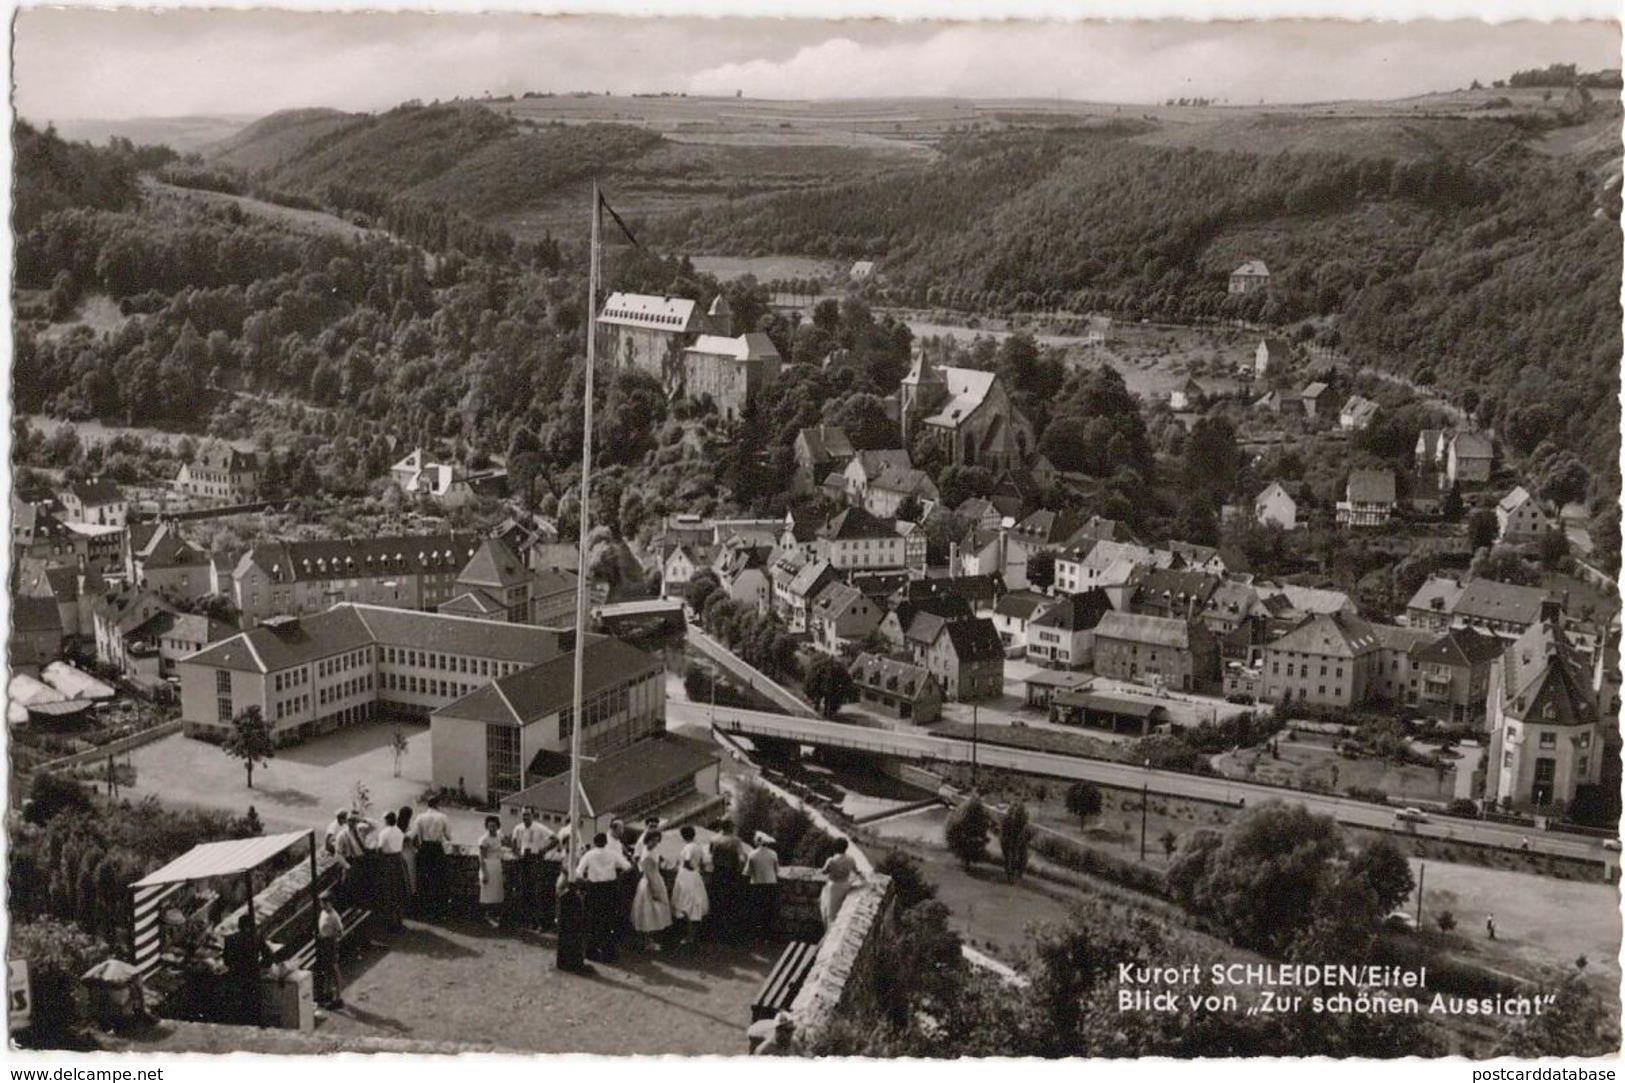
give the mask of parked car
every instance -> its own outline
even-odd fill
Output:
[[[1429,822],[1427,816],[1419,809],[1412,806],[1396,811],[1394,819],[1396,823],[1423,824]]]

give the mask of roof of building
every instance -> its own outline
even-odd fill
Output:
[[[918,698],[935,685],[932,677],[925,668],[911,663],[871,653],[862,653],[854,661],[850,672],[855,682],[862,686],[879,689],[889,693]]]
[[[1222,566],[1225,562],[1224,555],[1219,548],[1178,540],[1169,540],[1164,547],[1166,551],[1180,558],[1185,564],[1195,566],[1208,564],[1216,561]]]
[[[1480,633],[1470,628],[1453,629],[1413,651],[1413,658],[1416,662],[1460,666],[1472,666],[1492,662],[1504,652],[1505,644],[1497,637]]]
[[[437,606],[437,612],[444,614],[464,615],[488,617],[506,613],[506,606],[483,589],[476,588],[461,593]]]
[[[687,331],[695,313],[696,301],[685,298],[614,292],[606,300],[598,318],[599,323],[640,327],[677,332]]]
[[[1347,499],[1351,504],[1393,504],[1396,500],[1396,484],[1393,472],[1389,470],[1360,469],[1351,472],[1347,486]]]
[[[1376,402],[1359,395],[1354,395],[1344,402],[1342,416],[1353,422],[1363,422],[1367,421],[1379,410],[1379,406]]]
[[[480,539],[469,533],[432,534],[322,540],[278,541],[263,543],[250,549],[239,563],[233,576],[245,575],[249,566],[257,566],[277,582],[419,574],[430,572],[460,571],[475,554]]]
[[[1520,625],[1532,624],[1540,620],[1542,607],[1549,597],[1548,593],[1540,587],[1521,586],[1478,577],[1465,585],[1452,611],[1452,616],[1483,620],[1502,621]]]
[[[1419,453],[1425,460],[1436,461],[1444,444],[1446,436],[1445,430],[1437,429],[1423,429],[1419,432],[1418,441]]]
[[[1407,609],[1420,609],[1448,614],[1453,612],[1454,608],[1464,589],[1463,585],[1455,579],[1443,576],[1431,575],[1418,589],[1407,603]]]
[[[1235,275],[1258,276],[1268,276],[1269,272],[1264,262],[1256,259],[1246,261],[1231,273]]]
[[[1092,541],[1106,541],[1120,543],[1138,544],[1138,540],[1127,526],[1120,521],[1104,518],[1098,515],[1092,515],[1065,538],[1064,545],[1073,546]]]
[[[23,595],[12,598],[11,619],[12,628],[14,633],[51,632],[61,633],[63,627],[59,608],[53,597]]]
[[[922,615],[930,615],[940,622],[973,619],[975,613],[969,601],[958,594],[944,593],[933,595],[923,595],[916,598],[905,597],[896,604],[893,611],[900,627],[908,638],[919,639],[923,642],[933,641],[939,629],[937,623],[929,621],[919,626],[919,635],[915,634],[917,622]]]
[[[524,726],[571,706],[574,694],[574,653],[567,652],[486,684],[433,712],[434,716],[446,716],[503,725]],[[663,668],[659,658],[615,638],[600,637],[589,640],[583,661],[583,697],[589,696]]]
[[[124,502],[126,498],[115,483],[105,478],[96,478],[88,480],[71,481],[65,488],[64,492],[72,495],[84,506],[100,506]]]
[[[974,618],[970,620],[953,621],[947,624],[945,630],[960,662],[1003,659],[1003,643],[992,621],[987,618]]]
[[[821,619],[838,620],[853,612],[860,616],[865,612],[872,612],[877,626],[882,616],[861,590],[845,582],[832,581],[818,594],[811,606]]]
[[[1291,608],[1300,613],[1311,614],[1350,611],[1353,607],[1349,596],[1344,592],[1326,588],[1311,587],[1288,583],[1274,588],[1278,595],[1284,597]]]
[[[1450,452],[1458,459],[1479,459],[1488,460],[1493,458],[1493,446],[1491,440],[1480,432],[1462,432],[1454,435],[1450,443]]]
[[[950,396],[935,415],[926,419],[925,423],[956,428],[983,404],[998,378],[995,373],[979,370],[941,366],[936,370],[942,377]]]
[[[693,345],[684,352],[727,358],[735,361],[778,360],[781,356],[776,346],[765,333],[753,332],[733,337],[705,334],[699,336]]]
[[[790,581],[786,591],[789,595],[806,599],[822,585],[837,578],[837,573],[829,562],[821,560],[814,560],[806,562]]]
[[[1255,507],[1264,503],[1268,500],[1284,498],[1290,504],[1296,505],[1296,500],[1284,485],[1278,481],[1272,481],[1255,499]]]
[[[1594,703],[1590,695],[1586,668],[1574,651],[1557,622],[1536,621],[1502,655],[1502,701],[1509,713],[1520,719],[1538,719],[1541,724],[1575,725],[1595,721]]]
[[[1182,618],[1169,618],[1132,614],[1113,610],[1104,614],[1095,628],[1096,639],[1112,639],[1185,650],[1191,647],[1192,623]]]
[[[906,596],[909,600],[917,602],[924,598],[949,594],[963,598],[974,608],[990,608],[996,599],[1003,591],[1003,578],[995,573],[967,576],[953,576],[910,580],[907,584]]]
[[[1112,605],[1105,591],[1097,588],[1086,591],[1066,595],[1030,622],[1035,627],[1049,627],[1071,632],[1094,630],[1105,614],[1112,611]]]
[[[1300,393],[1300,397],[1304,399],[1317,399],[1328,390],[1328,386],[1325,382],[1319,381],[1314,381],[1305,385]]]
[[[831,425],[820,425],[800,430],[799,435],[811,458],[814,462],[849,459],[857,452],[843,427]]]
[[[153,569],[196,566],[211,564],[209,555],[188,542],[166,524],[151,534],[137,552],[144,568]]]
[[[532,573],[534,577],[533,595],[538,598],[550,597],[557,594],[576,591],[578,587],[578,578],[576,573],[547,568]]]
[[[1165,706],[1126,696],[1081,689],[1059,691],[1053,699],[1056,704],[1065,707],[1074,707],[1126,717],[1154,721],[1168,714]]]
[[[862,508],[854,507],[845,509],[830,520],[818,532],[819,537],[826,540],[892,539],[897,537],[895,529]]]
[[[981,520],[990,514],[998,518],[998,511],[991,502],[984,498],[972,496],[963,501],[954,509],[954,513],[964,519],[975,521]]]
[[[558,630],[443,613],[429,613],[354,603],[341,603],[321,613],[299,618],[274,619],[188,657],[185,661],[215,667],[260,672],[279,670],[370,644],[409,647],[535,666],[561,653],[563,634]]]
[[[995,609],[995,615],[1025,621],[1031,620],[1037,611],[1052,603],[1053,599],[1039,592],[1017,588],[1008,592],[998,600]]]
[[[937,492],[935,484],[925,471],[912,468],[903,469],[891,467],[882,470],[870,478],[869,485],[870,490],[881,490],[916,496],[925,494],[934,499]]]
[[[225,472],[229,474],[256,473],[259,469],[257,455],[251,451],[242,451],[228,443],[220,441],[207,443],[197,451],[194,460],[195,465],[207,469]]]
[[[1497,503],[1498,510],[1505,512],[1513,512],[1525,504],[1533,501],[1533,497],[1521,484],[1509,492]]]
[[[1221,582],[1221,577],[1210,573],[1181,569],[1153,569],[1148,571],[1135,590],[1136,605],[1154,603],[1178,610],[1190,610],[1189,615],[1196,615],[1204,608]]]
[[[1433,631],[1372,622],[1370,628],[1382,649],[1409,654],[1433,642],[1436,636]]]
[[[669,733],[641,740],[628,747],[583,764],[580,773],[580,789],[590,814],[600,816],[636,806],[645,795],[659,791],[718,763],[720,758],[704,743]],[[567,813],[570,803],[569,772],[564,772],[504,799],[505,806],[532,806],[545,813]]]
[[[866,477],[874,477],[887,470],[911,470],[913,466],[909,452],[904,449],[869,449],[856,452],[853,458],[861,467]]]
[[[1032,512],[1013,526],[1010,532],[1024,540],[1046,545],[1061,544],[1080,529],[1082,523],[1076,516],[1041,508]]]
[[[1267,650],[1292,652],[1320,656],[1355,658],[1379,648],[1382,644],[1373,627],[1359,617],[1340,612],[1318,614],[1308,617],[1294,629],[1267,645]]]

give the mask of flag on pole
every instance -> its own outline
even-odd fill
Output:
[[[607,213],[627,239],[634,247],[641,248],[641,244],[624,221],[610,205],[600,191],[599,198],[599,205],[602,211]]]

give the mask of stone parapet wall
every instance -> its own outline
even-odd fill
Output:
[[[850,1004],[872,978],[878,940],[896,899],[890,876],[869,873],[864,884],[852,891],[833,925],[823,935],[814,963],[801,989],[789,1008],[789,1032],[770,1037],[775,1029],[769,1025],[757,1033],[769,1040],[752,1048],[752,1053],[785,1052],[781,1045],[791,1035],[803,1042],[815,1036]],[[794,868],[781,870],[782,916],[789,925],[788,912],[809,897],[816,920],[817,898],[826,877],[812,869]]]

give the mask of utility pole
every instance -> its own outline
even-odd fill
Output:
[[[1419,931],[1422,927],[1423,893],[1425,881],[1425,863],[1419,863],[1418,870],[1418,879],[1416,893],[1416,910],[1415,919],[1416,927]]]
[[[1143,863],[1147,856],[1148,799],[1149,787],[1149,774],[1150,764],[1148,759],[1145,765],[1146,772],[1142,778],[1142,816],[1140,850],[1140,859]]]
[[[978,778],[978,739],[979,735],[978,722],[978,705],[973,702],[972,769],[972,787],[974,792],[977,788]]]

